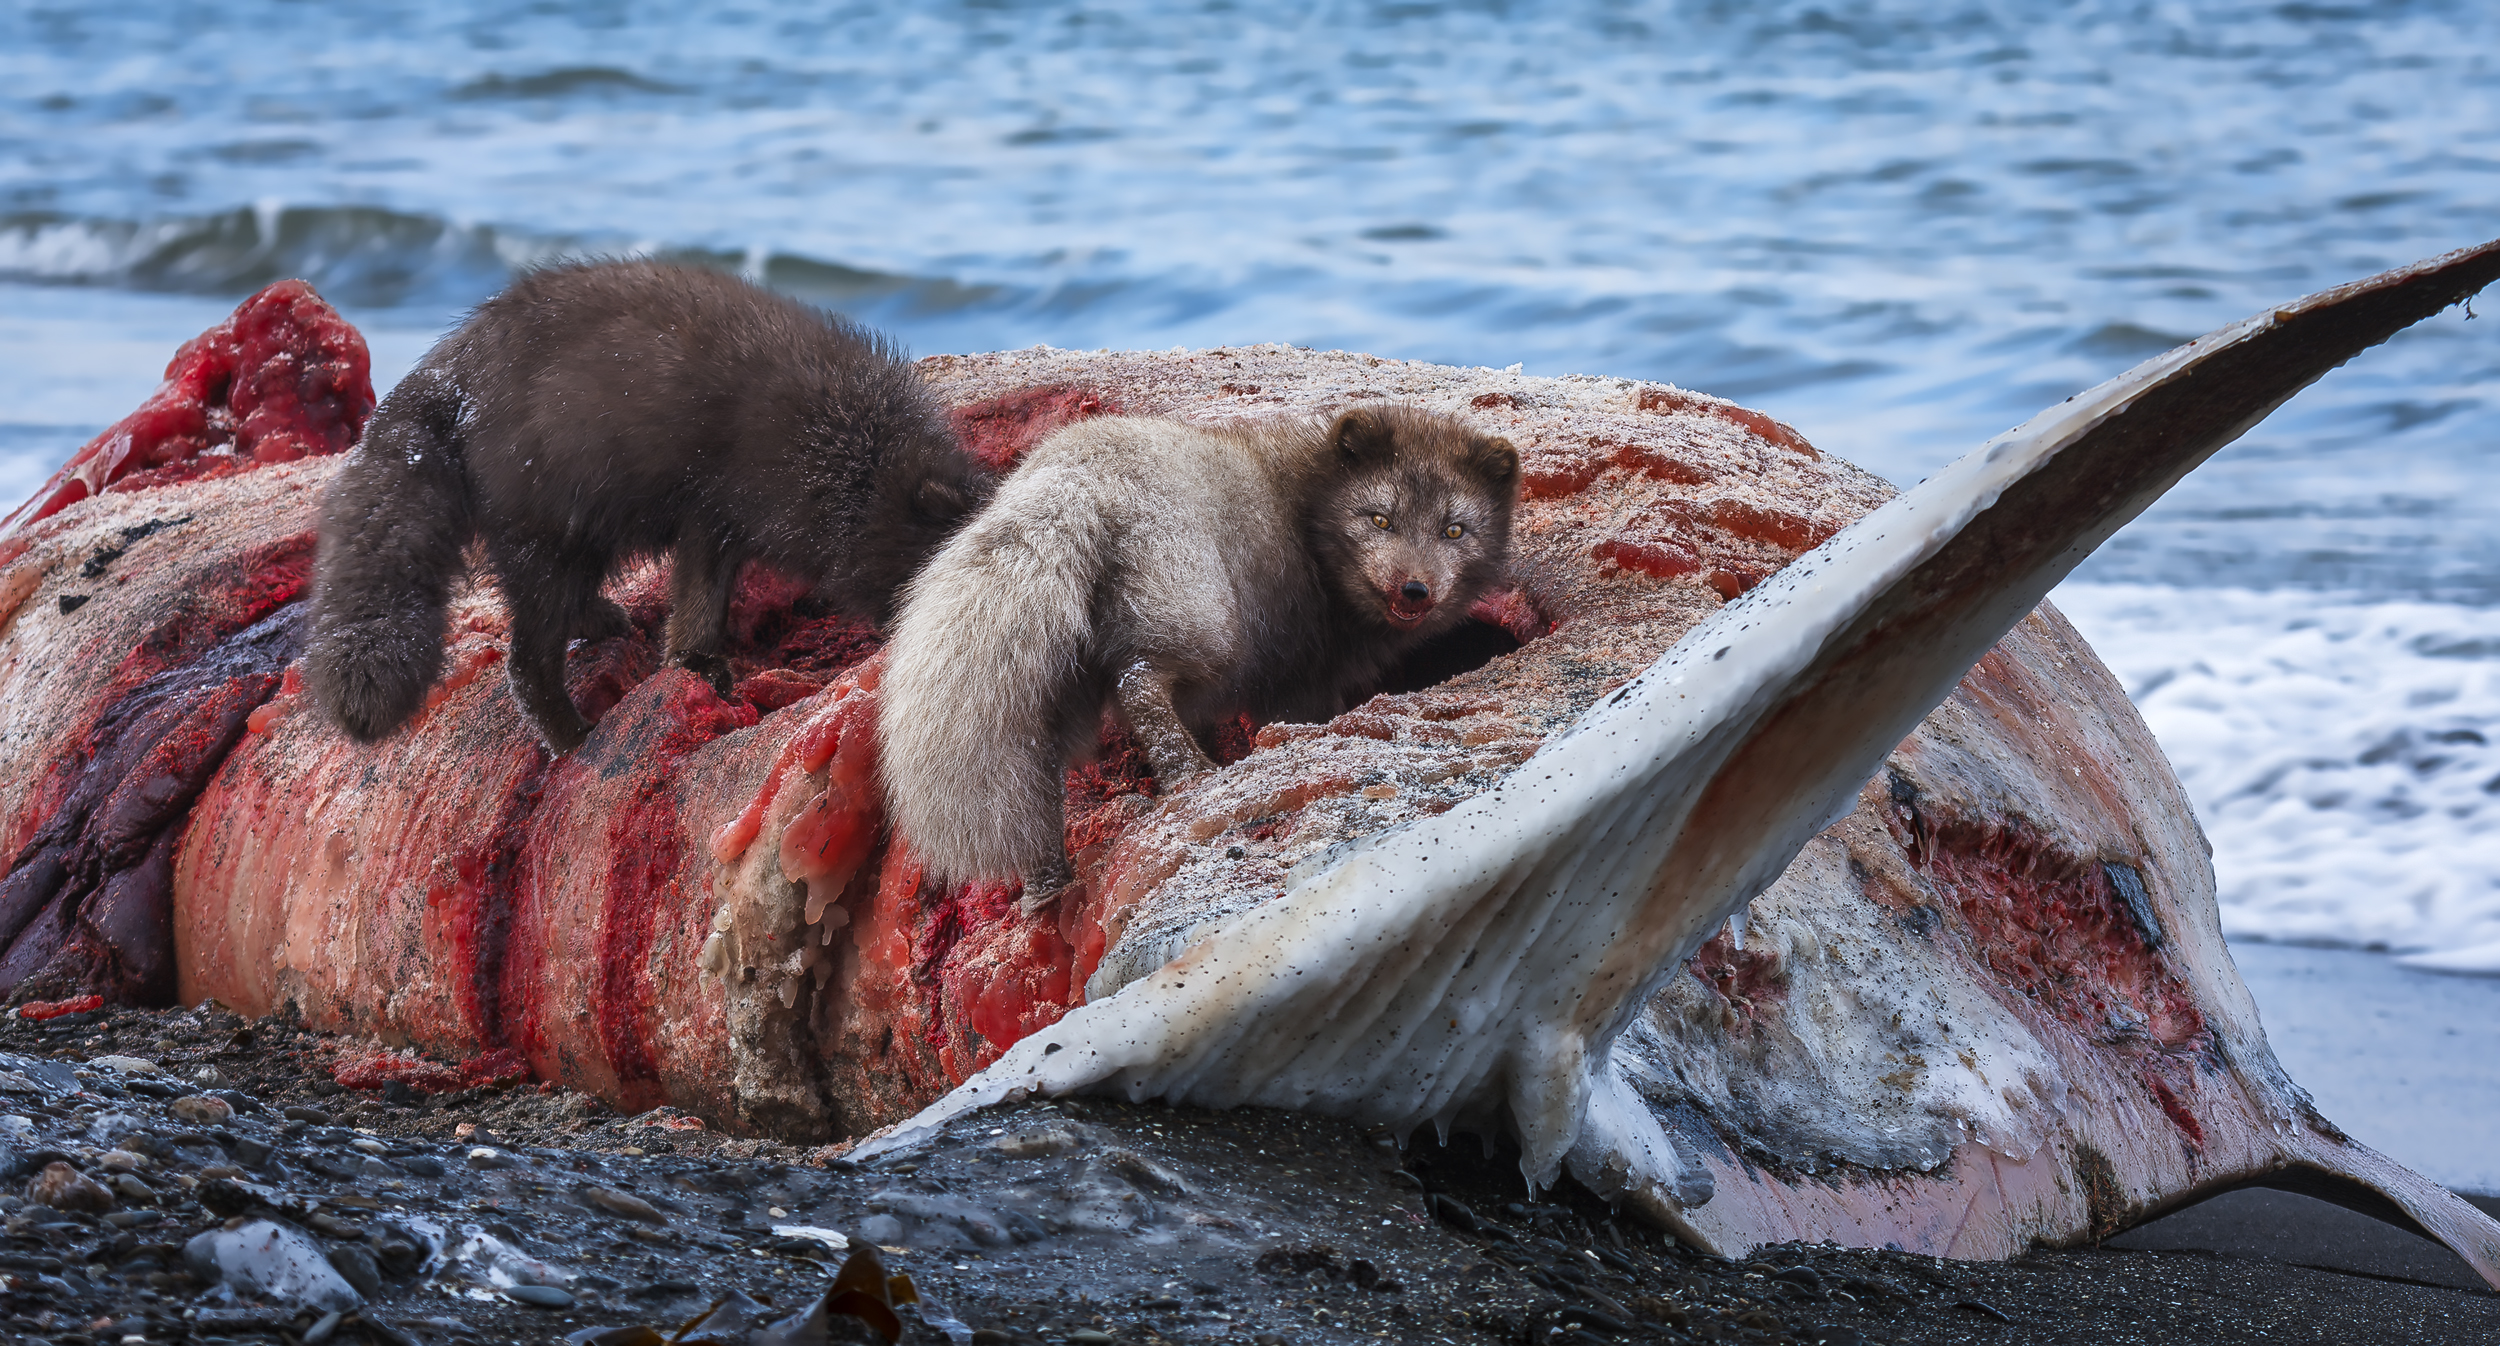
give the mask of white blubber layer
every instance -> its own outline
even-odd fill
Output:
[[[2500,972],[2500,610],[2421,602],[2373,602],[2308,592],[2184,591],[2148,586],[2066,585],[2055,599],[2122,681],[2167,752],[2211,839],[2224,929],[2232,936],[2386,949],[2408,954],[2413,965],[2450,971]]]

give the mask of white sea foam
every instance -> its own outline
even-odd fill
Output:
[[[2069,584],[2053,597],[2126,685],[2185,784],[2213,844],[2224,927],[2230,936],[2394,949],[2418,967],[2500,973],[2500,609],[2408,601],[2368,601],[2299,591],[2191,590],[2151,586]]]

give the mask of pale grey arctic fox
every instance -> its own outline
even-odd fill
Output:
[[[910,584],[887,651],[880,716],[882,771],[891,818],[936,882],[1021,878],[1028,912],[1048,903],[1072,879],[1063,843],[1062,790],[1066,762],[1095,745],[1105,710],[1113,706],[1136,736],[1164,792],[1213,765],[1195,736],[1236,712],[1263,720],[1324,721],[1371,687],[1414,644],[1456,624],[1502,569],[1520,466],[1514,446],[1445,415],[1391,405],[1347,412],[1334,419],[1213,428],[1147,417],[1090,419],[1046,438]]]

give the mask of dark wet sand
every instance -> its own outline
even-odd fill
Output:
[[[2500,1056],[2500,977],[2447,975],[2408,968],[2389,955],[2356,950],[2234,942],[2229,951],[2253,997],[2276,1057],[2322,1111],[2355,1139],[2464,1191],[2500,1192]]]

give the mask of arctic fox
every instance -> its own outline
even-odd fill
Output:
[[[472,537],[480,538],[510,615],[509,683],[540,736],[558,753],[580,745],[590,728],[566,695],[562,669],[569,640],[625,634],[630,624],[598,588],[619,560],[635,554],[674,556],[666,655],[729,693],[729,668],[718,652],[738,568],[752,558],[815,585],[820,598],[862,617],[886,619],[901,585],[996,484],[955,442],[933,398],[896,348],[873,332],[721,273],[648,262],[608,262],[535,271],[480,307],[387,396],[325,494],[307,671],[318,702],[354,738],[372,742],[408,721],[441,671],[447,598]]]
[[[1066,762],[1092,745],[1107,705],[1117,705],[1165,791],[1212,765],[1195,736],[1229,713],[1304,721],[1330,718],[1419,640],[1454,625],[1502,567],[1520,464],[1513,446],[1446,416],[1395,406],[1346,412],[1334,420],[1214,429],[1155,418],[1108,418],[1082,422],[1045,439],[910,585],[889,646],[879,711],[882,771],[892,819],[938,881],[1021,877],[1028,911],[1048,902],[1071,880],[1063,843],[1062,780]]]

